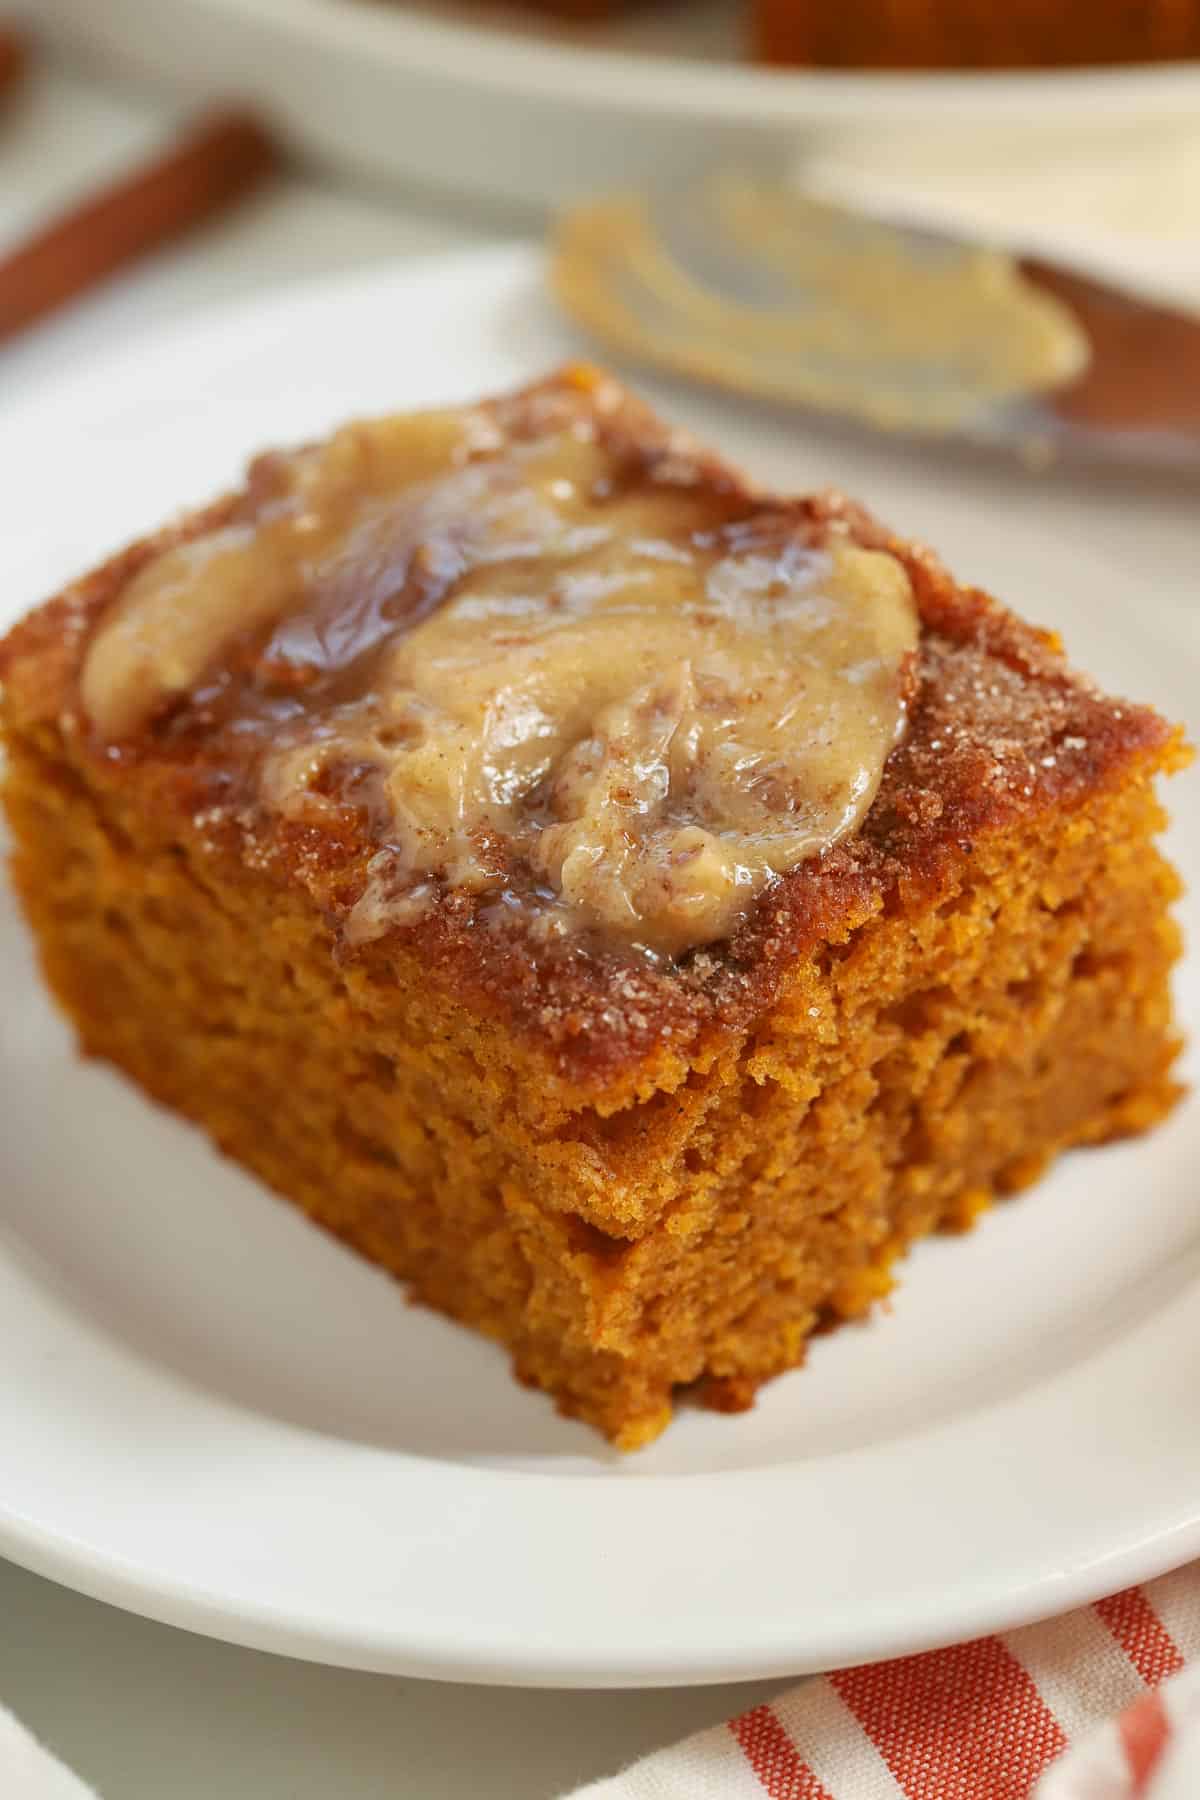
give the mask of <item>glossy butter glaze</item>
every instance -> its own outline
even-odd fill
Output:
[[[541,936],[584,930],[670,957],[732,934],[772,877],[829,848],[862,821],[902,727],[918,628],[910,581],[895,557],[839,538],[817,546],[797,532],[794,517],[770,508],[714,507],[680,465],[658,483],[633,482],[591,411],[565,407],[522,436],[475,408],[353,424],[319,447],[259,459],[240,516],[151,560],[136,574],[95,635],[82,671],[81,700],[97,734],[112,741],[144,729],[185,696],[258,745],[257,798],[280,817],[318,825],[348,803],[362,807],[378,849],[346,928],[351,943],[379,937],[451,888],[525,910]],[[230,680],[244,651],[254,656],[251,680]]]

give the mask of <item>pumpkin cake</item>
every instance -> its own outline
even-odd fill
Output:
[[[1173,873],[1152,843],[1163,821],[1152,778],[1184,760],[1180,736],[1148,709],[1108,699],[1067,667],[1058,645],[836,494],[782,500],[761,494],[598,372],[574,367],[519,393],[473,406],[349,425],[322,444],[258,457],[238,491],[118,555],[21,622],[0,647],[13,871],[47,979],[87,1054],[105,1058],[424,1301],[506,1344],[518,1375],[628,1449],[655,1437],[681,1389],[722,1410],[748,1407],[760,1382],[801,1362],[814,1329],[869,1309],[907,1244],[1032,1181],[1061,1150],[1148,1129],[1172,1107]]]

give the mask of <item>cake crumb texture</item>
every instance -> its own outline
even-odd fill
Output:
[[[1148,1130],[1177,1099],[1169,974],[1180,944],[1169,910],[1180,884],[1153,843],[1164,822],[1153,778],[1185,760],[1180,737],[1147,709],[1109,700],[1067,668],[1058,646],[836,497],[792,503],[797,529],[825,542],[831,531],[903,559],[922,615],[921,651],[908,729],[859,833],[780,879],[735,938],[665,966],[607,944],[539,942],[452,893],[418,919],[360,947],[345,937],[373,849],[352,814],[301,831],[246,810],[244,775],[224,731],[184,705],[162,729],[112,755],[81,724],[76,686],[89,635],[140,559],[136,548],[34,615],[0,646],[0,720],[8,754],[2,794],[14,837],[13,873],[48,982],[88,1053],[114,1063],[157,1100],[199,1124],[225,1152],[438,1309],[504,1343],[518,1375],[629,1450],[656,1437],[681,1393],[722,1411],[747,1407],[762,1381],[801,1362],[813,1331],[866,1313],[888,1290],[905,1247],[932,1230],[966,1228],[995,1200],[1030,1184],[1061,1150]],[[738,479],[708,459],[695,468],[727,497]]]

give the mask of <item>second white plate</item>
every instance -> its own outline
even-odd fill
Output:
[[[798,1672],[969,1636],[1072,1605],[1200,1553],[1200,1115],[1192,1105],[1148,1140],[1070,1158],[1032,1193],[996,1211],[971,1238],[927,1244],[910,1259],[890,1312],[817,1343],[809,1369],[772,1384],[743,1418],[686,1412],[651,1451],[623,1460],[512,1381],[497,1349],[422,1310],[103,1068],[82,1065],[40,989],[12,899],[0,893],[0,1552],[102,1599],[239,1642],[368,1668],[487,1681],[565,1684],[679,1683]],[[59,387],[0,426],[8,514],[23,530],[4,543],[3,612],[11,616],[124,537],[225,484],[252,448],[306,437],[344,415],[467,396],[526,377],[577,348],[542,301],[536,259],[506,251],[328,283],[217,317]],[[787,421],[675,394],[667,404],[765,477],[798,488],[835,476],[1033,617],[1063,628],[1079,660],[1107,681],[1184,717],[1199,685],[1189,617],[1194,519],[1191,503],[1111,484],[1102,491],[821,436]],[[1174,852],[1195,881],[1200,867],[1196,781],[1176,782]],[[1179,988],[1187,1021],[1200,1013],[1193,971]]]
[[[716,162],[835,148],[849,135],[907,123],[933,138],[943,128],[1000,134],[1001,154],[1030,155],[1031,133],[1045,137],[1194,120],[1200,103],[1200,66],[1185,64],[1087,70],[946,74],[764,69],[742,60],[750,0],[690,0],[688,5],[636,9],[598,27],[574,29],[486,0],[103,0],[25,0],[39,30],[53,32],[70,48],[203,100],[227,92],[253,99],[296,147],[338,169],[483,196],[523,208],[556,206],[598,188],[667,183]]]

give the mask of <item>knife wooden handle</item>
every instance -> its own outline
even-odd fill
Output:
[[[1068,307],[1083,328],[1092,346],[1092,362],[1079,378],[1047,399],[1056,415],[1076,425],[1118,431],[1170,431],[1200,434],[1200,316],[1123,294],[1089,278],[1033,259],[1021,262],[1023,274]]]

